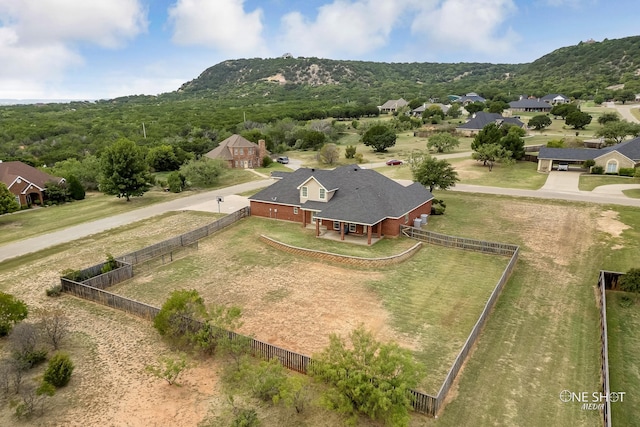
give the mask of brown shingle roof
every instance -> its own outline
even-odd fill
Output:
[[[46,183],[51,181],[60,182],[62,178],[50,175],[35,168],[19,161],[1,162],[0,165],[0,181],[2,182],[8,187],[18,188],[21,192],[25,189],[32,184],[43,190]]]
[[[258,145],[250,141],[239,135],[235,134],[230,137],[222,141],[219,146],[215,148],[209,152],[205,154],[206,157],[214,159],[233,160],[232,148],[237,148],[252,147],[258,149],[259,147]]]

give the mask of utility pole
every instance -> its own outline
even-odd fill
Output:
[[[144,139],[146,139],[146,130],[144,122],[142,122],[143,134]]]

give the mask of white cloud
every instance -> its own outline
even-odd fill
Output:
[[[431,44],[435,49],[442,51],[449,49],[463,49],[498,56],[510,51],[518,38],[514,31],[507,29],[503,34],[499,34],[501,28],[510,16],[516,11],[516,7],[512,0],[477,0],[473,1],[461,0],[445,0],[435,7],[429,6],[423,7],[421,11],[415,18],[411,27],[414,34],[425,34],[431,41],[436,42]]]
[[[257,9],[249,13],[244,12],[244,0],[178,0],[176,4],[169,9],[169,18],[174,28],[173,41],[178,44],[185,45],[199,45],[227,52],[236,56],[248,54],[259,56],[265,50],[265,44],[262,38],[263,25],[262,20],[262,9]]]
[[[314,21],[297,12],[292,12],[282,17],[282,33],[278,41],[281,50],[295,52],[304,56],[331,56],[337,53],[357,55],[373,51],[388,44],[390,34],[407,5],[406,1],[397,1],[363,0],[354,2],[343,0],[336,0],[320,7]]]
[[[12,97],[21,91],[27,96],[40,89],[48,87],[48,83],[57,82],[68,68],[82,65],[84,61],[77,48],[78,45],[91,44],[109,48],[119,47],[126,41],[146,30],[146,13],[139,0],[113,0],[105,1],[69,0],[0,0],[0,81],[0,97]]]

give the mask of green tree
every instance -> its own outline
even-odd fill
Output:
[[[384,344],[375,340],[372,334],[361,325],[350,334],[349,343],[335,334],[330,335],[330,345],[314,358],[311,374],[329,385],[324,401],[326,405],[333,409],[351,416],[351,420],[355,422],[358,412],[377,420],[384,420],[388,425],[407,426],[410,419],[411,400],[408,391],[416,387],[423,374],[410,351],[401,348],[395,343]]]
[[[460,117],[462,113],[460,105],[457,103],[453,103],[450,107],[447,112],[447,115],[452,118],[455,119]]]
[[[227,307],[220,305],[214,305],[205,313],[201,328],[194,333],[190,338],[191,342],[202,351],[207,354],[212,355],[219,349],[228,354],[239,363],[238,359],[250,349],[250,342],[238,336],[237,339],[230,337],[228,332],[238,330],[242,325],[242,311],[240,307],[234,306]]]
[[[85,190],[80,181],[75,175],[70,175],[67,179],[67,187],[69,195],[73,200],[82,200],[85,198],[86,194]]]
[[[370,128],[363,134],[362,139],[364,145],[372,147],[375,152],[385,152],[390,147],[395,145],[397,137],[394,131],[384,125],[375,125]]]
[[[172,146],[165,144],[149,149],[146,157],[150,167],[156,171],[172,171],[176,170],[180,167],[180,163],[176,155]]]
[[[105,150],[101,157],[102,175],[103,177],[100,183],[100,190],[106,194],[125,197],[128,202],[132,196],[142,196],[150,187],[151,177],[148,171],[148,167],[143,154],[139,147],[133,142],[125,138],[121,138]]]
[[[444,190],[454,186],[459,180],[457,173],[452,166],[452,165],[445,160],[439,160],[433,157],[428,156],[420,163],[416,167],[412,168],[413,177],[416,182],[418,182],[432,191],[436,188]]]
[[[68,354],[64,353],[57,353],[50,359],[46,370],[43,377],[44,381],[58,388],[66,386],[70,380],[74,369],[74,365],[71,360]]]
[[[482,102],[476,101],[477,102],[470,103],[464,107],[467,112],[471,115],[484,110],[486,108],[486,104]]]
[[[632,268],[626,272],[626,274],[622,275],[619,280],[619,285],[621,290],[628,292],[633,292],[640,293],[640,268]]]
[[[502,137],[503,136],[501,131],[497,124],[493,123],[489,123],[481,129],[475,137],[471,144],[471,148],[475,151],[479,146],[486,144],[499,144]]]
[[[66,183],[59,183],[51,181],[45,184],[45,188],[46,200],[50,203],[55,205],[64,203],[69,201],[70,197],[67,185]]]
[[[4,183],[0,182],[0,215],[17,211],[20,207],[15,195],[11,193],[7,187]]]
[[[497,113],[502,114],[503,111],[509,108],[509,104],[503,101],[493,101],[488,103],[488,112],[493,113]]]
[[[485,144],[480,146],[477,150],[472,153],[472,158],[479,161],[483,161],[483,165],[489,166],[489,171],[492,171],[495,162],[500,161],[507,162],[512,158],[512,154],[509,150],[505,149],[502,145],[493,143],[494,144]]]
[[[507,134],[500,139],[500,145],[507,151],[511,153],[511,157],[516,160],[519,160],[523,158],[525,153],[524,146],[524,141],[523,136],[525,135],[525,131],[517,126],[507,126],[503,130],[507,129]]]
[[[578,110],[571,112],[566,116],[565,123],[566,124],[573,127],[575,129],[582,129],[590,123],[592,119],[592,116],[588,114]]]
[[[460,141],[448,132],[438,132],[429,137],[427,145],[428,148],[431,149],[435,148],[438,153],[448,152],[459,146]]]
[[[160,335],[179,345],[183,345],[189,343],[194,335],[200,330],[201,326],[199,322],[205,319],[207,314],[205,305],[203,300],[196,290],[174,290],[162,306],[159,312],[154,319],[154,326]]]
[[[622,102],[623,106],[627,101],[632,101],[635,99],[635,95],[633,91],[626,89],[620,91],[616,94],[615,99],[617,101]]]
[[[223,160],[214,160],[205,157],[197,160],[191,160],[180,167],[180,173],[185,177],[187,185],[197,187],[210,187],[216,184],[219,178],[223,173],[227,166]]]
[[[631,135],[635,130],[636,125],[625,120],[620,120],[616,121],[609,121],[601,128],[596,131],[595,136],[604,138],[608,145],[616,144],[624,141],[627,135]]]
[[[345,149],[345,158],[350,159],[355,157],[356,153],[356,147],[352,145],[348,145]]]
[[[340,154],[339,153],[339,149],[336,144],[332,143],[324,144],[318,153],[318,157],[321,162],[328,165],[333,165],[337,163],[339,159]]]
[[[604,125],[610,122],[613,122],[620,121],[620,116],[615,112],[606,112],[601,115],[597,120],[599,124]]]
[[[564,104],[557,104],[550,110],[550,114],[557,117],[562,117],[564,120],[572,112],[578,111],[577,105],[570,103],[566,103]]]
[[[28,309],[26,304],[12,295],[0,292],[0,336],[4,336],[8,335],[14,325],[26,318],[28,314]]]
[[[167,183],[171,192],[175,193],[179,193],[183,191],[186,185],[186,177],[182,173],[177,171],[173,171],[168,175],[167,179]]]
[[[537,130],[541,130],[551,125],[552,123],[551,119],[546,115],[542,114],[541,115],[537,115],[531,118],[528,123],[528,126],[532,127]]]

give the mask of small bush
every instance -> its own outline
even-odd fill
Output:
[[[80,270],[68,269],[61,272],[61,276],[70,280],[77,282],[81,282],[86,279],[84,278]]]
[[[633,168],[620,168],[619,170],[619,174],[620,176],[624,176],[633,177],[635,173],[635,169]]]
[[[442,215],[444,214],[446,209],[446,205],[444,201],[441,199],[433,199],[431,210],[431,215]]]
[[[61,296],[62,292],[62,286],[60,285],[55,285],[47,289],[46,290],[46,295],[50,297],[57,297]]]
[[[634,177],[639,178],[640,178],[640,167],[636,167],[638,168],[635,168]]]
[[[588,169],[595,165],[595,161],[592,159],[587,159],[589,160],[585,160],[582,165],[583,168]]]
[[[173,171],[168,175],[167,180],[167,184],[170,192],[179,193],[183,191],[186,185],[186,180],[184,176],[178,171]]]
[[[601,175],[604,173],[604,169],[603,167],[598,165],[599,166],[593,166],[591,169],[591,174]]]
[[[117,262],[111,254],[107,253],[107,259],[101,269],[101,273],[103,273],[103,274],[116,269],[118,268],[118,264]]]
[[[354,158],[354,157],[356,153],[356,147],[351,145],[348,145],[345,149],[345,158],[349,159]]]
[[[265,168],[269,167],[273,162],[273,161],[270,156],[265,155],[262,159],[262,167]]]
[[[5,336],[9,334],[14,326],[26,318],[28,314],[28,309],[26,304],[12,295],[0,292],[0,336]]]
[[[358,164],[360,164],[364,163],[363,153],[356,153],[354,156],[354,158]]]
[[[74,366],[69,356],[64,353],[58,353],[51,358],[44,376],[44,381],[51,384],[57,388],[66,386],[69,382],[74,369]]]
[[[631,292],[640,293],[640,268],[632,268],[625,274],[619,278],[619,283],[620,289],[627,292]]]

